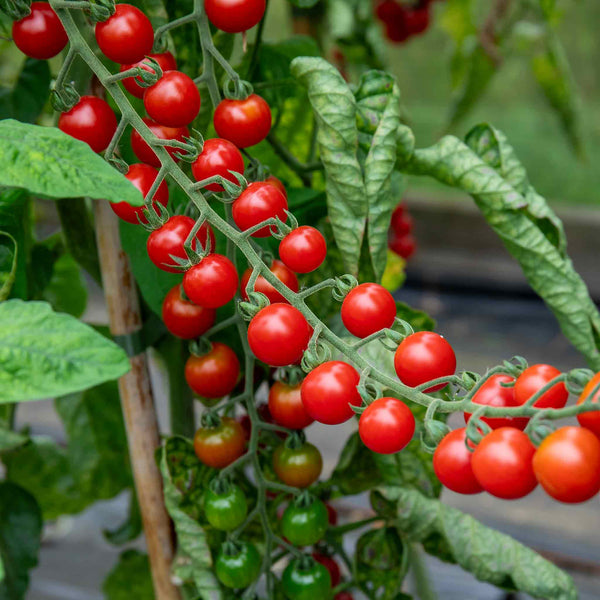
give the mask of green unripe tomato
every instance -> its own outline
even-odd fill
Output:
[[[226,543],[216,559],[215,565],[215,569],[217,577],[222,584],[228,588],[237,589],[245,588],[257,579],[260,573],[261,565],[261,558],[256,548],[253,544],[242,542],[236,543],[236,551],[226,549]]]
[[[328,526],[328,513],[325,504],[318,499],[314,499],[308,506],[299,506],[293,503],[288,506],[283,515],[281,521],[281,529],[283,536],[289,540],[292,544],[299,546],[304,546],[313,545],[323,538]]]
[[[247,514],[247,502],[244,494],[238,485],[232,484],[228,488],[224,493],[220,494],[209,488],[205,495],[204,504],[205,515],[208,521],[214,528],[225,531],[230,531],[235,529],[243,523]]]
[[[289,563],[284,572],[282,578],[282,588],[285,595],[288,600],[330,600],[331,596],[331,579],[328,571],[325,566],[313,560],[308,562],[304,559],[295,559]]]

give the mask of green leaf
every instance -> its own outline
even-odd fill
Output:
[[[436,324],[435,320],[424,311],[414,308],[403,302],[396,301],[397,317],[409,323],[415,331],[434,331]]]
[[[6,232],[0,231],[0,302],[7,299],[13,286],[16,277],[18,250],[16,241],[13,236]]]
[[[7,451],[13,450],[25,444],[28,440],[27,436],[16,432],[2,426],[0,426],[0,453]]]
[[[299,8],[310,8],[316,5],[320,0],[288,0],[291,4]]]
[[[436,500],[427,498],[415,490],[397,487],[385,487],[373,493],[385,502],[394,502],[397,506],[396,526],[400,534],[412,541],[424,543],[425,550],[439,556],[438,550],[442,549],[441,558],[458,564],[478,579],[509,590],[517,590],[545,600],[576,600],[578,593],[570,576],[528,548],[506,535],[490,529],[471,517]]]
[[[29,570],[37,566],[42,529],[42,520],[40,510],[34,497],[20,487],[9,482],[0,482],[0,598],[8,600],[19,600],[24,599],[29,580]]]
[[[133,487],[130,494],[128,515],[124,521],[114,529],[104,529],[103,534],[107,541],[115,545],[121,545],[137,538],[142,533],[142,520],[136,493]]]
[[[140,192],[120,173],[106,162],[85,143],[69,136],[58,129],[21,123],[11,119],[0,121],[0,163],[4,166],[0,172],[0,185],[26,189],[33,193],[52,198],[73,198],[82,196],[113,201],[125,201],[134,206],[143,206],[143,198]]]
[[[54,263],[53,267],[52,276],[48,284],[44,289],[42,295],[43,299],[49,302],[55,311],[67,313],[76,317],[80,317],[85,310],[87,303],[87,289],[81,273],[80,267],[70,253],[65,253]]]
[[[120,554],[117,564],[112,569],[103,583],[102,590],[106,600],[151,600],[155,598],[148,555],[132,548]]]
[[[58,396],[82,390],[106,381],[118,378],[130,370],[130,363],[124,351],[114,343],[71,316],[53,312],[49,304],[42,302],[24,302],[20,300],[10,300],[0,304],[0,403],[34,400]]]
[[[16,82],[14,88],[0,88],[0,119],[15,119],[22,122],[32,123],[36,121],[43,109],[49,95],[50,83],[50,69],[47,61],[27,58]]]

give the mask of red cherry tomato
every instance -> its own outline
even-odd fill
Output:
[[[150,259],[157,267],[165,271],[177,273],[181,271],[171,256],[175,256],[184,259],[188,256],[183,245],[194,226],[195,222],[191,217],[177,215],[169,218],[165,224],[151,233],[147,241],[147,251]],[[204,223],[196,234],[194,249],[198,250],[206,245],[209,240],[211,249],[215,246],[214,233],[208,224]]]
[[[446,488],[461,494],[476,494],[484,490],[474,476],[472,466],[472,452],[466,447],[466,428],[461,428],[450,432],[440,442],[433,455],[433,467],[437,477]]]
[[[521,375],[517,378],[514,388],[515,401],[519,405],[523,405],[536,393],[553,379],[562,374],[559,370],[547,364],[537,364],[525,369]],[[540,398],[535,402],[534,406],[538,408],[561,408],[565,406],[569,395],[564,383],[560,383],[555,385]]]
[[[205,140],[203,149],[196,160],[192,163],[192,172],[196,181],[201,181],[210,177],[218,175],[238,185],[237,178],[229,172],[232,171],[242,174],[244,173],[244,163],[242,155],[238,149],[234,144],[227,140],[219,138],[215,138]],[[210,191],[220,192],[224,189],[222,185],[217,183],[206,185],[206,189]]]
[[[233,100],[225,99],[220,102],[214,113],[214,126],[219,137],[227,139],[240,148],[244,148],[255,145],[267,137],[271,127],[271,112],[268,104],[262,97],[252,94],[243,100]]]
[[[275,382],[271,388],[269,394],[268,403],[269,411],[276,423],[289,429],[302,429],[310,425],[314,421],[306,411],[303,404],[301,396],[301,384],[293,386],[280,382]]]
[[[191,355],[188,359],[185,366],[185,380],[196,395],[207,398],[219,398],[230,394],[236,386],[240,371],[240,364],[236,355],[230,347],[220,342],[213,342],[209,352],[201,356]]]
[[[116,63],[125,64],[130,64],[138,62],[151,53],[154,40],[154,33],[151,22],[143,12],[134,6],[124,3],[116,4],[114,14],[105,21],[97,23],[95,29],[95,35],[98,45],[105,56]]]
[[[569,503],[580,503],[588,500],[597,494],[600,490],[600,440],[590,431],[584,428],[572,426],[566,426],[555,431],[545,438],[537,450],[533,459],[533,468],[538,481],[549,495],[560,502]]]
[[[333,526],[337,525],[338,519],[337,515],[337,511],[333,506],[328,503],[325,503],[328,513],[328,518],[329,524]]]
[[[98,153],[104,151],[108,146],[117,128],[117,120],[114,113],[106,101],[93,96],[83,96],[69,111],[61,114],[58,121],[59,129],[70,136],[87,143],[93,151]]]
[[[144,106],[149,116],[158,123],[168,127],[183,127],[189,124],[195,119],[199,112],[201,104],[201,98],[197,86],[189,76],[179,71],[173,70],[165,73],[157,83],[145,90],[143,98]]]
[[[513,377],[505,374],[495,374],[490,377],[473,396],[472,402],[483,405],[495,407],[509,407],[520,406],[515,397],[514,387],[504,387],[502,384],[510,383],[515,381]],[[481,420],[486,423],[493,429],[497,429],[503,427],[511,427],[522,430],[525,428],[528,422],[528,418],[522,417],[517,418],[513,417],[483,417]],[[464,413],[465,421],[467,424],[471,416],[469,413]]]
[[[183,289],[192,302],[207,308],[219,308],[233,299],[238,287],[238,274],[232,261],[222,254],[209,254],[198,263],[187,270],[183,279]]]
[[[54,57],[64,49],[68,42],[68,37],[60,20],[48,2],[32,2],[30,14],[19,20],[14,22],[12,26],[12,38],[19,50],[29,57],[41,60],[45,60]]]
[[[284,223],[287,219],[286,211],[288,207],[286,199],[275,186],[262,182],[255,182],[250,184],[233,203],[232,208],[233,220],[240,230],[244,231],[270,218],[278,217]],[[269,226],[265,226],[252,234],[252,237],[267,237],[271,235]]]
[[[146,164],[140,163],[130,165],[128,172],[125,177],[146,197],[154,182],[158,173],[154,168]],[[129,223],[136,224],[140,222],[147,223],[147,220],[143,213],[145,206],[136,207],[132,206],[126,202],[110,203],[110,205],[113,211],[123,220]],[[160,184],[154,195],[153,204],[154,208],[158,213],[157,202],[166,208],[169,197],[168,187],[164,179]]]
[[[401,202],[392,213],[390,225],[391,228],[398,236],[402,236],[411,233],[413,228],[413,220],[409,213],[405,209],[403,204]]]
[[[314,560],[325,566],[330,575],[331,581],[331,588],[336,587],[340,583],[341,579],[341,572],[339,567],[337,563],[331,556],[317,552],[313,552],[312,556]]]
[[[394,358],[394,366],[399,379],[407,386],[414,387],[440,377],[453,375],[456,369],[456,358],[453,350],[449,343],[438,333],[423,331],[407,336],[399,345]],[[427,389],[426,392],[432,392],[443,388],[446,384],[440,384]]]
[[[287,191],[283,183],[276,176],[272,175],[270,175],[265,181],[265,182],[275,186],[276,188],[280,190],[287,200]]]
[[[304,380],[301,387],[302,401],[307,413],[318,422],[330,425],[340,424],[350,419],[355,414],[350,405],[361,406],[362,400],[357,389],[360,377],[356,369],[347,363],[339,361],[328,361],[318,366],[309,373]]]
[[[473,452],[472,461],[472,469],[477,480],[484,490],[497,497],[505,499],[517,499],[527,495],[538,485],[534,474],[532,462],[535,451],[535,447],[524,432],[511,427],[502,427],[493,431],[484,437]]]
[[[314,445],[307,442],[298,448],[289,448],[283,443],[275,449],[272,460],[275,473],[284,484],[295,487],[304,488],[308,487],[314,483],[319,477],[321,473],[323,464],[321,453]]]
[[[207,466],[219,469],[223,468],[232,463],[244,453],[246,443],[242,426],[236,421],[229,417],[222,417],[220,426],[214,427],[202,427],[198,429],[194,437],[194,449],[197,456],[200,461]]]
[[[295,274],[291,271],[279,260],[273,260],[270,270],[279,280],[293,292],[298,292],[299,287],[298,280]],[[253,291],[260,292],[267,296],[271,304],[279,302],[284,304],[289,302],[261,275],[257,278]],[[253,270],[249,268],[243,273],[240,286],[242,298],[247,301],[248,297],[246,291],[246,287]]]
[[[168,71],[175,70],[177,67],[176,61],[172,53],[167,51],[167,52],[155,54],[149,54],[148,57],[154,59],[159,65],[164,73]],[[138,84],[142,81],[140,77],[129,77],[121,81],[128,92],[134,96],[141,99],[147,88]],[[154,69],[146,61],[146,57],[143,59],[133,64],[125,64],[120,67],[120,73],[137,66],[149,72],[154,73]]]
[[[218,29],[230,33],[240,33],[254,27],[263,17],[266,7],[266,0],[205,0],[204,4],[207,17]]]
[[[364,444],[371,450],[380,454],[391,454],[399,452],[411,441],[415,428],[414,416],[406,404],[395,398],[385,397],[378,399],[371,403],[361,415],[359,421],[359,435]]]
[[[581,426],[593,432],[600,439],[600,409],[599,411],[595,411],[579,414],[577,418]],[[595,389],[600,385],[600,373],[597,373],[589,382],[584,389],[577,401],[578,405],[583,403],[593,394]],[[597,391],[591,401],[597,404],[600,397],[600,391]]]
[[[282,239],[279,245],[279,254],[282,261],[293,271],[297,273],[307,273],[313,271],[319,267],[325,259],[327,251],[327,247],[325,239],[321,233],[313,227],[307,226],[302,226],[293,230]]]
[[[271,366],[284,366],[297,363],[302,357],[312,334],[312,329],[300,311],[292,306],[282,303],[276,303],[268,306],[259,311],[251,320],[248,329],[248,339],[251,350],[258,359]]]
[[[352,335],[360,338],[364,338],[382,329],[392,327],[397,313],[396,304],[390,292],[381,285],[374,283],[364,283],[352,289],[344,299],[341,310],[341,317],[345,326]]]
[[[161,162],[156,154],[137,131],[134,128],[131,133],[131,144],[133,152],[140,161],[157,168],[161,168]],[[189,137],[189,131],[187,127],[182,127],[174,128],[161,125],[146,117],[142,119],[155,136],[163,140],[177,140],[183,142],[185,137]],[[165,149],[176,162],[180,161],[177,153],[181,151],[178,148],[165,146]]]
[[[429,26],[430,20],[429,8],[427,5],[406,11],[405,16],[405,26],[411,35],[418,35],[424,33]]]
[[[185,339],[194,339],[200,336],[207,331],[214,325],[216,316],[215,310],[198,306],[182,296],[182,286],[178,284],[173,287],[165,297],[162,306],[162,318],[169,332],[178,337]]]
[[[392,231],[388,235],[388,247],[394,252],[406,260],[410,259],[416,250],[416,239],[410,234],[405,234],[399,235]]]

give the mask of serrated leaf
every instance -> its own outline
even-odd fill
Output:
[[[13,236],[6,232],[0,231],[0,302],[7,299],[13,286],[16,277],[18,250],[16,241]]]
[[[124,201],[134,206],[143,206],[143,198],[140,192],[119,172],[105,161],[85,143],[69,136],[56,128],[44,127],[22,123],[11,119],[0,121],[0,163],[4,166],[0,172],[0,186],[21,188],[51,198],[73,198],[82,196],[119,202]]]
[[[53,312],[49,304],[42,302],[24,302],[20,300],[9,300],[0,304],[0,403],[25,401],[49,398],[79,391],[109,380],[116,379],[130,370],[130,364],[126,354],[121,348],[72,316]]]
[[[47,61],[27,58],[16,82],[14,88],[0,88],[0,119],[15,119],[22,122],[32,123],[36,121],[48,99],[50,86],[50,69]]]
[[[155,598],[148,555],[132,548],[120,554],[117,564],[112,569],[103,583],[102,590],[106,600],[151,600]]]

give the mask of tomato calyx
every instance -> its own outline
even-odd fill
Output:
[[[202,415],[201,420],[201,424],[203,428],[211,429],[215,429],[221,426],[222,422],[221,418],[219,416],[216,412],[211,411],[207,411]]]
[[[155,84],[163,75],[163,70],[158,61],[150,56],[146,56],[142,62],[130,67],[129,69],[123,70],[111,77],[111,81],[118,81],[134,77],[136,84],[143,88],[148,88]]]
[[[306,442],[306,437],[305,433],[301,430],[294,430],[286,439],[284,443],[286,448],[292,450],[296,450],[303,447]]]

